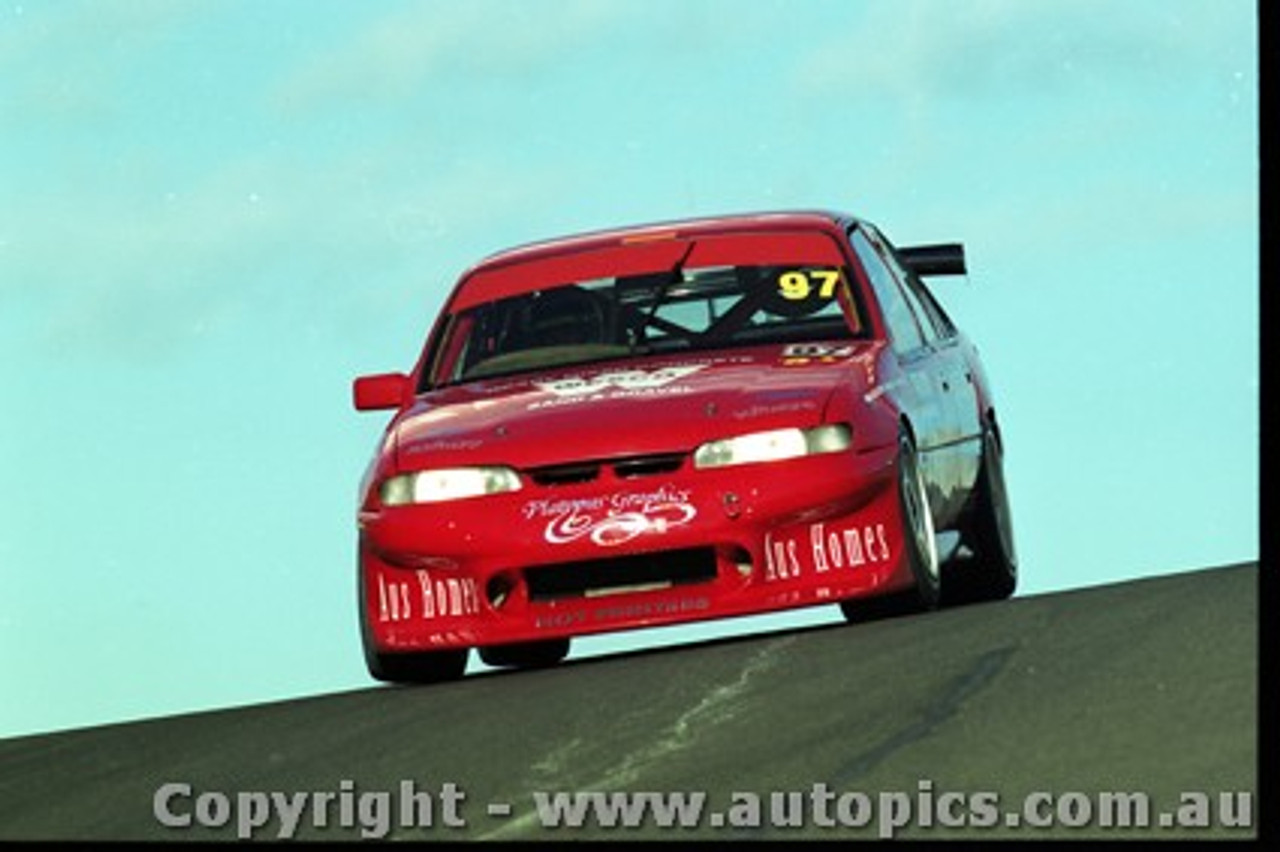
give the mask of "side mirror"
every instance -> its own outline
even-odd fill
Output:
[[[359,411],[392,409],[400,407],[408,394],[410,388],[409,377],[402,373],[386,373],[362,376],[355,379],[353,385],[353,395],[354,407]]]

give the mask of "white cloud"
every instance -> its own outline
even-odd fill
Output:
[[[463,4],[427,0],[375,19],[344,44],[304,64],[275,87],[271,100],[287,109],[301,109],[333,102],[398,100],[419,91],[425,86],[465,76],[471,82],[491,76],[516,81],[546,64],[556,63],[565,53],[583,47],[643,13],[644,5],[599,2],[595,0],[558,0],[554,3],[531,3],[514,0],[480,0]]]
[[[136,353],[170,350],[227,322],[286,303],[303,305],[303,320],[339,325],[363,304],[382,304],[410,286],[418,293],[475,259],[458,253],[461,246],[483,244],[483,250],[502,248],[480,238],[508,217],[547,206],[569,183],[553,169],[531,173],[488,160],[464,161],[397,180],[385,163],[406,161],[409,151],[383,147],[316,164],[299,162],[285,153],[265,153],[227,162],[193,185],[167,190],[119,181],[74,194],[36,195],[0,209],[0,300],[37,316],[37,326],[26,331],[54,350]]]
[[[129,0],[125,2],[90,2],[55,4],[15,4],[0,13],[0,130],[9,122],[26,125],[36,121],[99,120],[112,114],[120,97],[121,80],[158,45],[175,38],[206,11],[200,5],[172,0]]]
[[[1257,41],[1251,31],[1252,5],[1197,1],[1188,2],[1118,3],[1113,0],[976,0],[967,4],[941,0],[883,0],[866,6],[864,16],[846,34],[836,33],[796,63],[795,83],[802,90],[826,94],[839,90],[852,95],[882,95],[910,100],[950,96],[971,98],[1070,87],[1078,84],[1125,85],[1131,79],[1183,78],[1202,73],[1207,65],[1223,75],[1250,69],[1239,67],[1255,55]]]

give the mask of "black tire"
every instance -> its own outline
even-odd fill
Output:
[[[898,474],[899,505],[906,533],[903,545],[916,583],[913,587],[901,592],[869,598],[859,598],[841,602],[840,606],[845,619],[851,622],[863,622],[936,609],[941,597],[941,575],[934,528],[926,487],[919,466],[917,450],[910,432],[903,427],[899,433]]]
[[[468,660],[469,648],[435,651],[386,653],[366,649],[366,662],[370,675],[379,681],[422,684],[444,682],[458,679],[464,674]]]
[[[367,620],[365,584],[357,571],[359,619],[362,646],[365,663],[370,676],[379,681],[397,683],[436,683],[459,679],[464,674],[468,662],[469,648],[429,651],[385,653],[379,650],[374,643]]]
[[[570,639],[566,638],[517,643],[496,646],[480,647],[479,652],[481,660],[488,665],[496,667],[535,668],[549,667],[557,664],[568,655],[570,647]]]
[[[947,604],[962,604],[1006,599],[1012,596],[1017,587],[1018,573],[1011,514],[1004,476],[1002,444],[994,424],[989,422],[984,426],[982,459],[971,512],[962,533],[962,540],[972,554],[948,567]]]

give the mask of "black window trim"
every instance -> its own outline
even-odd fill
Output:
[[[899,289],[899,295],[906,304],[920,339],[920,345],[909,349],[899,349],[896,341],[892,341],[892,332],[886,328],[899,358],[905,360],[915,360],[931,352],[936,348],[934,342],[926,332],[911,300],[903,290],[903,284],[893,266],[899,263],[895,256],[893,265],[885,260],[879,248],[886,244],[876,228],[870,222],[856,221],[849,226],[847,232],[850,248],[860,264],[864,263],[853,242],[854,234],[860,231],[889,273],[891,278]],[[942,337],[935,334],[935,339],[942,341]]]

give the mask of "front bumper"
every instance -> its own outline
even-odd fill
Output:
[[[781,462],[708,470],[687,470],[640,478],[603,477],[595,482],[535,489],[444,504],[396,507],[361,513],[359,544],[362,622],[367,644],[381,652],[477,647],[699,621],[821,604],[902,589],[914,582],[904,551],[895,472],[896,447],[814,456]]]

